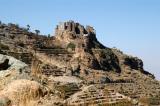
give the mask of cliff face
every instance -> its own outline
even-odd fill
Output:
[[[136,57],[130,57],[124,54],[120,54],[120,52],[115,52],[113,51],[117,51],[107,47],[106,47],[99,42],[96,37],[96,32],[93,27],[89,26],[84,27],[84,26],[78,23],[76,23],[73,21],[70,21],[66,22],[62,22],[57,25],[55,31],[55,42],[59,42],[56,44],[60,46],[63,48],[68,48],[70,45],[74,50],[75,54],[73,56],[73,60],[77,58],[79,59],[81,63],[85,64],[87,67],[99,70],[110,71],[121,72],[123,69],[122,65],[130,67],[130,69],[133,69],[138,70],[145,74],[149,74],[150,73],[146,73],[143,68],[143,64],[142,60],[141,60]],[[125,55],[124,58],[118,57],[121,55]],[[122,61],[124,62],[119,62]]]
[[[72,60],[77,60],[77,59],[81,62],[78,64],[83,64],[90,68],[101,70],[111,71],[112,70],[119,72],[121,71],[118,64],[118,60],[117,58],[109,48],[107,48],[97,41],[95,30],[90,26],[86,26],[86,28],[78,23],[76,23],[73,21],[68,21],[70,22],[59,23],[61,24],[57,25],[55,33],[55,41],[59,43],[59,46],[61,46],[65,48],[70,47],[68,46],[72,45],[75,47],[73,48],[75,53]]]
[[[143,61],[136,57],[129,56],[123,53],[118,49],[106,47],[97,40],[96,36],[96,32],[93,27],[89,26],[84,27],[84,26],[76,22],[72,21],[66,21],[68,22],[63,22],[56,26],[54,36],[49,37],[31,32],[25,28],[21,28],[14,24],[0,24],[0,54],[3,54],[15,57],[17,59],[26,63],[28,68],[24,70],[20,70],[27,77],[23,78],[23,75],[16,74],[16,78],[19,78],[33,80],[39,82],[43,86],[47,87],[47,92],[51,92],[55,95],[49,95],[49,97],[54,99],[54,102],[58,101],[63,104],[65,102],[62,100],[73,102],[71,103],[77,105],[76,101],[81,101],[80,104],[87,99],[90,100],[93,93],[90,89],[94,89],[95,95],[99,95],[98,92],[109,92],[104,96],[111,95],[112,90],[105,90],[108,89],[114,89],[113,93],[117,94],[116,97],[122,96],[120,100],[125,98],[127,101],[136,98],[137,102],[141,98],[145,97],[150,98],[151,96],[156,97],[160,97],[160,86],[159,82],[154,79],[154,75],[146,71],[143,67]],[[10,60],[5,59],[1,59],[0,64],[0,71],[10,68],[9,67]],[[41,102],[45,103],[47,100],[52,105],[56,105],[50,101],[45,96]],[[86,96],[85,92],[89,92],[88,96]],[[58,100],[54,97],[59,96]],[[118,103],[116,100],[113,102]],[[71,97],[75,97],[75,100]],[[95,103],[97,102],[93,100]],[[128,96],[129,98],[125,97]],[[103,99],[107,100],[106,98]],[[101,98],[98,99],[101,100]]]

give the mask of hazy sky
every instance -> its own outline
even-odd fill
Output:
[[[11,23],[17,23],[21,26],[26,26],[28,23],[34,31],[34,29],[39,29],[42,34],[49,34],[53,35],[54,29],[56,24],[61,21],[72,20],[79,22],[84,25],[91,25],[96,29],[97,35],[98,40],[108,47],[117,47],[125,53],[141,58],[144,62],[144,66],[146,70],[152,73],[160,80],[160,0],[0,0],[0,20],[5,23],[13,22]]]

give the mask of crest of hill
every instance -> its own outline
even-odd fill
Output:
[[[59,48],[66,49],[71,49],[74,53],[71,59],[70,58],[70,63],[74,63],[78,61],[78,63],[81,67],[85,67],[85,66],[92,69],[117,72],[119,73],[123,71],[125,69],[121,66],[127,66],[131,68],[131,69],[135,69],[138,70],[144,74],[153,76],[153,75],[143,69],[143,64],[142,60],[137,58],[138,57],[131,57],[116,51],[117,50],[106,47],[97,40],[96,36],[96,32],[94,28],[90,26],[83,27],[85,26],[73,21],[67,21],[65,22],[60,22],[56,27],[54,36],[50,37],[49,37],[35,33],[30,32],[29,29],[25,28],[21,28],[17,25],[13,24],[0,24],[0,28],[1,48],[9,51],[16,52],[28,52],[33,55],[32,51],[40,49],[50,48],[52,49],[50,50]],[[27,62],[30,63],[32,62]]]

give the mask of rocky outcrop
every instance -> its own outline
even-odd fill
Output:
[[[101,70],[109,71],[114,70],[115,72],[119,72],[121,71],[118,60],[116,56],[109,48],[107,48],[100,43],[99,42],[96,37],[96,33],[93,27],[89,26],[86,26],[86,28],[78,23],[77,23],[73,21],[67,21],[69,22],[64,22],[57,25],[55,33],[55,42],[58,42],[59,44],[62,48],[66,48],[71,47],[74,51],[75,53],[72,60],[78,60],[76,59],[77,57],[80,62],[79,64],[82,64],[90,68]],[[71,61],[71,63],[75,63],[75,61]]]
[[[121,73],[121,70],[118,58],[112,51],[110,48],[107,48],[103,49],[93,50],[93,53],[97,60],[100,66],[100,69],[107,71],[114,71],[119,73],[120,71]]]
[[[7,59],[7,64],[5,64],[7,66],[5,67],[3,66],[1,71],[0,72],[0,89],[3,89],[6,85],[14,80],[19,79],[30,79],[29,72],[30,74],[30,70],[29,66],[19,60],[18,60],[13,57],[5,55],[0,54],[0,60],[6,61]],[[4,62],[3,62],[3,64],[6,63]]]
[[[154,75],[144,70],[143,65],[143,61],[137,57],[129,56],[125,54],[121,51],[115,48],[112,48],[113,53],[116,55],[119,61],[119,65],[124,73],[125,72],[127,67],[127,70],[132,71],[130,70],[135,70],[139,71],[144,74],[149,76],[150,77],[154,79],[155,78]]]
[[[8,70],[6,69],[11,70],[13,69],[18,70],[22,70],[28,67],[28,65],[24,63],[19,60],[18,60],[13,57],[5,55],[0,54],[0,59],[1,63],[0,61],[1,70]]]
[[[142,60],[141,60],[137,58],[130,57],[126,57],[124,61],[124,64],[127,65],[132,69],[139,70],[143,70],[143,64]]]

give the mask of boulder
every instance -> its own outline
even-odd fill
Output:
[[[4,70],[9,69],[9,70],[14,69],[18,70],[22,70],[28,66],[28,65],[23,62],[22,62],[19,60],[18,60],[15,58],[14,57],[1,54],[0,55],[0,69],[2,65],[3,66],[5,66],[1,68]]]
[[[3,89],[6,85],[14,80],[21,79],[30,79],[29,73],[30,69],[29,66],[28,66],[24,63],[10,56],[0,54],[0,71],[1,69],[0,74],[0,89]]]

